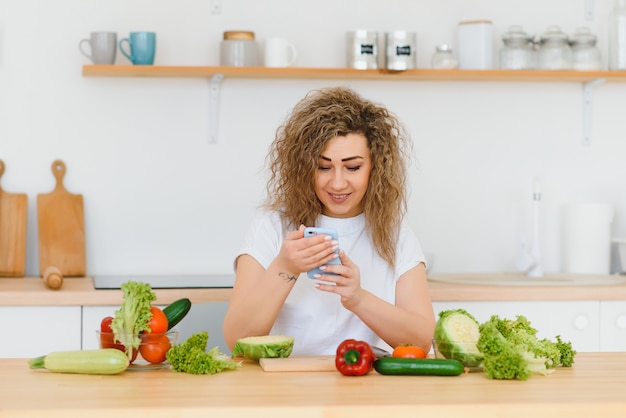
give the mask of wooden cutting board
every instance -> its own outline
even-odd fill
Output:
[[[82,195],[69,193],[64,187],[62,181],[67,169],[63,161],[55,160],[52,165],[52,172],[56,180],[56,186],[52,192],[45,194],[38,194],[37,199],[39,246],[39,268],[41,277],[48,266],[56,266],[65,277],[86,276],[86,266],[83,200]]]
[[[7,277],[23,277],[25,273],[26,245],[27,217],[27,195],[22,193],[7,193],[0,188],[0,276]],[[4,162],[0,159],[0,179],[5,171]]]
[[[265,372],[282,372],[305,371],[336,371],[334,356],[292,356],[285,358],[262,358],[258,361],[261,367]]]

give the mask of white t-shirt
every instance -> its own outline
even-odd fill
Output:
[[[305,272],[300,275],[285,302],[270,333],[295,336],[293,354],[303,354],[330,355],[335,354],[337,346],[345,339],[352,338],[383,348],[390,348],[354,314],[343,307],[339,295],[321,291],[315,288],[316,280],[309,279]],[[407,224],[403,223],[396,248],[396,272],[392,271],[390,267],[376,252],[372,245],[369,234],[365,229],[365,218],[363,214],[351,218],[333,218],[321,215],[316,226],[337,229],[339,246],[360,269],[361,287],[388,302],[395,304],[395,285],[401,275],[425,260],[422,250],[416,236]],[[280,250],[284,236],[290,231],[283,231],[279,212],[260,211],[255,215],[238,254],[249,254],[267,269]]]

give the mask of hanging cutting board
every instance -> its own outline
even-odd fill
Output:
[[[284,358],[263,358],[259,359],[259,363],[262,369],[267,372],[318,371],[336,371],[335,360],[334,356],[303,356],[295,356]]]
[[[38,194],[37,199],[39,246],[39,269],[42,276],[47,267],[56,266],[65,277],[79,276],[85,276],[86,270],[83,200],[82,195],[69,193],[64,187],[62,181],[67,169],[63,161],[55,160],[52,165],[52,172],[56,180],[56,186],[52,192],[45,194]]]
[[[0,276],[7,277],[23,277],[25,273],[26,245],[27,217],[27,195],[22,193],[7,193],[0,188]],[[0,179],[5,171],[4,162],[0,159]]]

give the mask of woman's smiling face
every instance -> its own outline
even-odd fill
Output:
[[[323,214],[330,217],[341,218],[354,217],[363,211],[362,200],[367,190],[372,166],[370,153],[365,136],[358,133],[351,133],[345,136],[339,136],[329,140],[319,159],[315,179],[315,193],[324,206]]]

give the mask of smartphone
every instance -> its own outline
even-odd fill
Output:
[[[334,240],[338,240],[338,235],[336,230],[331,228],[306,227],[304,231],[304,237],[312,237],[318,235],[330,235]],[[312,279],[316,279],[315,276],[317,274],[335,274],[333,273],[325,272],[317,268],[315,268],[307,272],[307,276]],[[328,264],[341,264],[338,257],[329,262]],[[339,248],[336,251],[337,256],[339,253]]]

